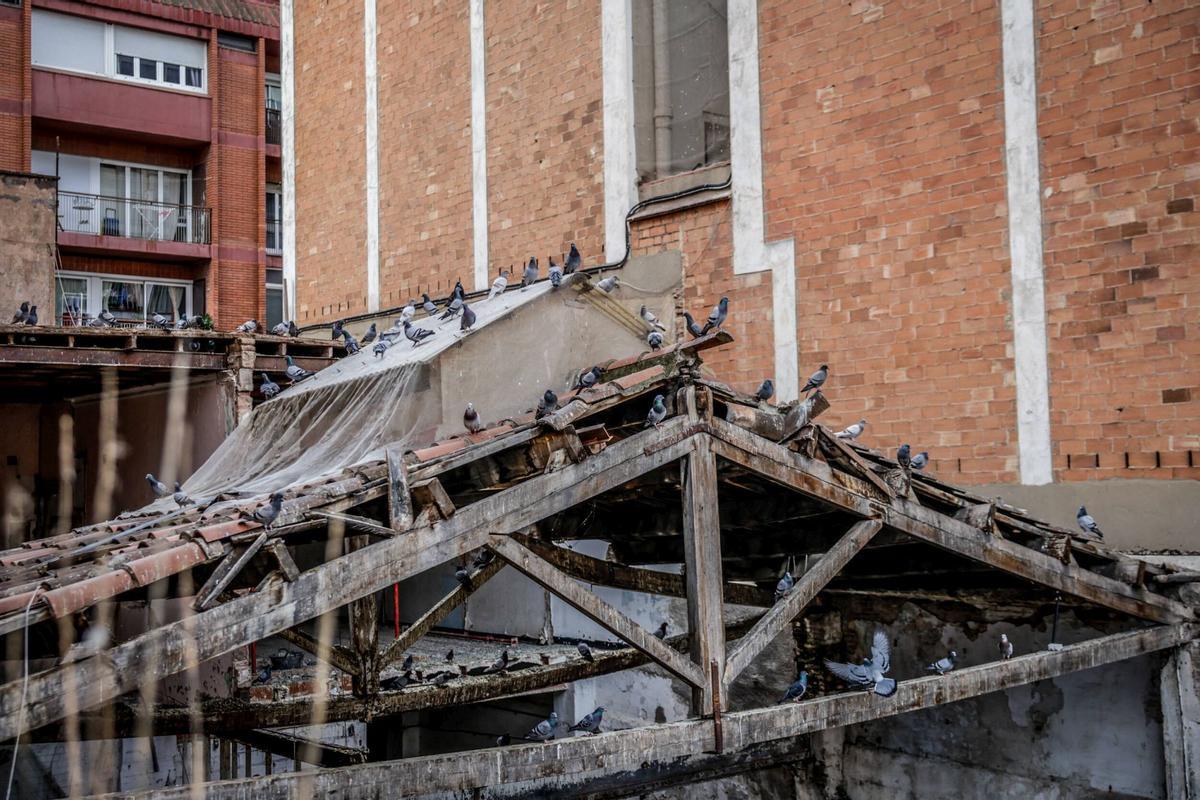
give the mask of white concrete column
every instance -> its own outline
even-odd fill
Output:
[[[378,311],[380,306],[380,275],[378,121],[377,33],[376,0],[364,0],[364,57],[366,172],[366,261],[367,283],[367,310],[371,312]]]
[[[1043,485],[1053,481],[1045,310],[1043,248],[1037,119],[1036,50],[1033,0],[1001,0],[1005,141],[1009,244],[1012,286],[1012,314],[1017,411],[1019,478],[1022,484]]]
[[[490,283],[490,270],[488,262],[489,243],[488,232],[486,108],[486,49],[484,0],[470,0],[471,123],[472,165],[473,270],[475,290],[486,289]]]
[[[605,232],[605,261],[615,261],[625,253],[625,217],[637,201],[634,119],[632,12],[630,0],[601,0],[602,26],[603,156]]]
[[[294,0],[281,0],[281,34],[280,51],[281,63],[282,181],[283,203],[282,213],[284,293],[284,319],[294,319],[297,315],[296,295],[295,176],[295,75],[293,22]]]

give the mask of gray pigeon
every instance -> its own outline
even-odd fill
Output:
[[[404,322],[404,333],[407,339],[411,342],[414,348],[425,339],[434,335],[433,331],[414,326],[409,322]]]
[[[661,349],[664,341],[662,333],[656,330],[651,330],[647,336],[647,343],[652,350],[656,351]]]
[[[453,649],[449,649],[443,658],[446,663],[453,663],[455,659],[455,653]]]
[[[577,649],[583,659],[589,662],[593,662],[594,658],[591,649],[586,643],[581,641],[577,645]]]
[[[400,324],[405,321],[409,321],[415,316],[415,301],[410,299],[410,301],[405,305],[401,311],[401,316],[399,321],[393,326],[398,328]]]
[[[239,333],[252,334],[256,333],[260,328],[259,324],[255,319],[250,319],[239,325],[235,331]]]
[[[460,566],[455,573],[455,579],[463,588],[469,592],[474,588],[471,580],[470,570],[465,566]]]
[[[538,265],[536,257],[531,257],[524,270],[522,280],[522,289],[526,288],[536,282],[538,278]]]
[[[601,279],[597,284],[597,288],[607,293],[612,293],[615,289],[619,287],[619,279],[614,275]]]
[[[287,324],[288,337],[289,336],[293,338],[298,338],[300,334],[299,330],[293,321],[289,320]]]
[[[797,702],[803,698],[807,691],[808,679],[808,673],[802,670],[799,674],[797,680],[790,685],[786,691],[784,696],[779,702],[780,704],[785,703],[790,701]]]
[[[644,427],[658,427],[666,417],[668,412],[664,403],[665,397],[660,394],[655,396]]]
[[[926,667],[927,671],[932,671],[942,675],[953,670],[956,666],[956,662],[958,657],[956,651],[951,650],[947,657],[938,660]]]
[[[916,471],[921,471],[928,465],[929,461],[928,451],[922,451],[911,458],[911,468]]]
[[[476,314],[465,302],[462,307],[462,315],[460,325],[460,331],[464,332],[470,330],[474,325],[477,319]]]
[[[276,492],[271,495],[268,503],[256,509],[253,515],[253,519],[262,524],[265,528],[270,529],[280,513],[283,496],[282,492]]]
[[[765,379],[760,386],[754,397],[760,401],[767,401],[774,395],[775,391],[773,381],[770,379]]]
[[[472,565],[472,569],[480,569],[493,561],[495,556],[492,551],[485,547],[486,548],[481,548],[476,556],[473,560]]]
[[[829,368],[827,364],[822,364],[818,370],[812,374],[804,386],[801,390],[802,394],[808,392],[817,390],[825,383],[828,378]]]
[[[861,419],[859,421],[848,426],[841,431],[835,434],[836,438],[851,440],[856,440],[864,431],[868,421]]]
[[[553,737],[555,731],[558,725],[558,717],[557,713],[552,711],[547,719],[540,722],[530,730],[526,738],[536,741],[545,741]]]
[[[598,707],[591,713],[586,715],[578,722],[574,725],[570,726],[569,731],[582,731],[594,735],[599,733],[604,711],[604,707]]]
[[[462,297],[456,294],[451,300],[447,306],[445,312],[440,316],[439,320],[447,320],[459,314],[463,308],[464,302]]]
[[[911,452],[910,445],[906,443],[898,447],[896,458],[897,462],[902,469],[907,470],[911,467]]]
[[[432,684],[437,687],[443,687],[451,678],[453,673],[446,671],[438,673],[432,680]]]
[[[171,495],[172,493],[165,484],[160,481],[151,473],[147,473],[145,478],[154,494],[157,498],[162,498]]]
[[[496,746],[501,747],[508,746],[511,742],[511,736],[508,734],[503,734],[496,738]]]
[[[661,640],[665,638],[668,631],[668,623],[664,621],[659,626],[654,633],[655,637]]]
[[[182,489],[179,481],[175,481],[174,486],[175,490],[173,494],[173,499],[181,508],[192,504],[192,500]]]
[[[165,316],[156,312],[151,318],[151,321],[154,327],[163,330],[169,330],[173,328],[172,322]]]
[[[640,316],[647,324],[656,329],[662,331],[666,330],[659,320],[656,315],[652,312],[643,304],[640,309]]]
[[[473,434],[477,433],[483,430],[484,426],[478,413],[474,408],[472,403],[468,403],[464,415],[464,426],[466,430]]]
[[[333,323],[332,330],[332,334],[331,338],[334,340],[342,338],[344,324],[342,320],[337,320]]]
[[[20,306],[18,312],[13,316],[11,324],[17,325],[24,324],[28,316],[30,305],[29,301],[23,301]]]
[[[508,281],[508,273],[502,270],[494,281],[492,282],[488,297],[489,300],[502,294],[506,289]]]
[[[377,325],[373,321],[361,340],[361,344],[366,345],[374,341],[377,335]]]
[[[262,382],[260,385],[260,391],[263,397],[267,400],[272,399],[280,393],[281,387],[277,384],[271,381],[267,373],[262,372]]]
[[[102,309],[96,318],[89,323],[89,327],[111,327],[117,324],[117,319],[106,309]]]
[[[705,334],[701,327],[688,312],[684,312],[684,315],[688,332],[695,338],[697,338]]]
[[[556,289],[560,287],[563,275],[562,269],[559,265],[555,264],[552,255],[549,259],[548,269],[551,286]]]
[[[284,336],[288,334],[288,322],[280,322],[271,328],[270,333],[277,336]],[[183,327],[187,324],[184,319],[179,321],[184,324],[179,327]]]
[[[1001,655],[1002,660],[1007,660],[1012,658],[1014,650],[1012,642],[1008,639],[1007,635],[1002,633],[1000,636],[999,645],[998,645]]]
[[[252,682],[255,685],[262,685],[270,682],[272,671],[272,667],[268,664],[257,670],[256,676]]]
[[[301,381],[312,376],[314,373],[295,364],[291,355],[284,356],[287,364],[286,375],[293,383]]]
[[[382,337],[374,345],[372,351],[377,359],[382,358],[393,342],[390,337]],[[407,321],[403,324],[410,325]]]
[[[510,658],[509,653],[506,648],[501,653],[497,660],[493,662],[490,666],[485,669],[485,674],[500,673],[506,671]]]
[[[727,318],[729,301],[727,297],[722,297],[718,303],[711,312],[706,323],[702,329],[702,334],[706,334],[711,330],[719,330]]]
[[[594,386],[599,382],[605,371],[602,367],[597,365],[582,373],[580,376],[577,388],[584,389],[588,389]]]
[[[413,656],[409,653],[402,664],[401,669],[403,672],[407,672],[411,670],[413,666]]]
[[[28,326],[36,326],[38,323],[38,317],[37,310],[38,306],[35,304],[30,307],[28,315],[26,316],[25,323]]]
[[[1103,539],[1104,535],[1094,519],[1087,511],[1085,506],[1081,505],[1078,510],[1077,515],[1077,523],[1082,530]]]
[[[343,329],[343,336],[345,344],[346,355],[354,355],[360,352],[361,348],[358,342],[349,331]]]
[[[787,595],[794,586],[795,582],[794,578],[788,569],[777,583],[775,594],[775,601],[777,602]]]
[[[535,419],[540,419],[557,410],[558,406],[558,396],[551,390],[547,389],[539,401],[535,415]]]
[[[430,317],[436,314],[438,310],[436,304],[432,301],[427,293],[423,293],[422,298],[423,308]]]
[[[380,689],[386,691],[398,691],[404,689],[411,681],[411,672],[406,668],[402,675],[385,678],[380,680]]]
[[[858,688],[871,691],[885,697],[893,695],[897,688],[897,681],[884,677],[890,669],[890,645],[886,634],[881,630],[875,632],[871,648],[871,658],[863,660],[862,664],[851,664],[825,660],[825,667],[839,677]]]
[[[575,244],[571,242],[570,250],[566,258],[564,268],[565,274],[569,275],[575,273],[581,266],[581,255]]]

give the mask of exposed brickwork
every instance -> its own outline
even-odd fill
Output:
[[[29,17],[27,8],[0,7],[0,54],[6,54],[0,61],[0,170],[25,171],[29,169],[28,138],[28,105],[26,96],[28,83],[29,39]]]
[[[62,258],[63,270],[80,271],[151,278],[190,279],[198,278],[203,267],[184,263],[149,261],[93,256],[70,253],[63,253]]]

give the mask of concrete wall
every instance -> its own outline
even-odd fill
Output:
[[[54,290],[56,211],[56,177],[0,172],[0,270],[5,278],[0,284],[0,323],[8,324],[20,303],[27,301],[38,306],[40,324],[51,322],[54,316]]]

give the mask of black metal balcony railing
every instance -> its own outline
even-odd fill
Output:
[[[282,136],[281,115],[280,109],[267,107],[265,110],[265,136],[267,144],[280,145]]]
[[[266,250],[270,252],[282,252],[282,226],[280,221],[268,219],[266,222]]]
[[[135,199],[59,191],[59,225],[64,231],[107,236],[197,244],[210,244],[210,208],[182,205]]]

